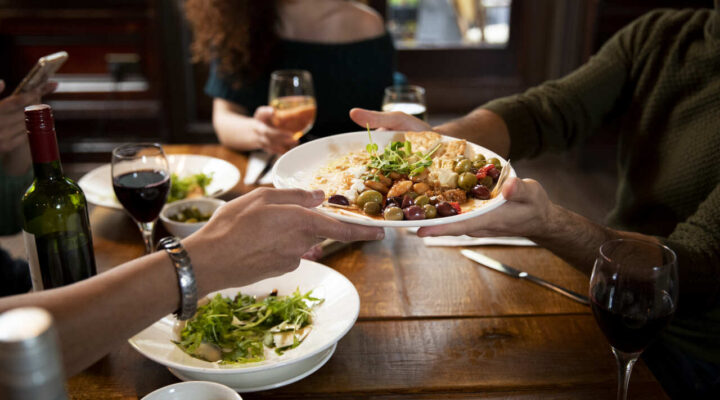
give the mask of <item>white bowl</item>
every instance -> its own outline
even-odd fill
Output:
[[[314,174],[331,161],[350,152],[363,151],[369,142],[367,130],[334,135],[310,141],[294,148],[283,155],[275,164],[273,168],[273,183],[276,188],[290,188],[311,189]],[[318,207],[318,210],[334,218],[347,222],[364,225],[386,227],[416,227],[448,224],[475,217],[493,210],[506,202],[501,193],[495,197],[482,202],[481,206],[470,211],[448,217],[419,220],[407,220],[395,221],[373,218],[360,214],[333,207]],[[393,141],[404,140],[404,132],[394,131],[372,131],[372,141],[379,146],[380,152],[387,145]],[[504,166],[508,162],[497,154],[481,146],[468,142],[464,155],[471,157],[477,154],[482,154],[487,158],[497,157]],[[450,141],[458,139],[442,135],[442,141]],[[511,168],[509,172],[510,177],[516,177],[516,172]]]
[[[239,394],[230,388],[224,385],[212,382],[202,381],[191,381],[172,384],[156,390],[145,396],[140,400],[242,400]]]
[[[170,172],[175,173],[181,178],[191,175],[201,173],[212,175],[212,181],[206,188],[206,193],[212,197],[217,197],[231,190],[240,181],[240,172],[234,165],[224,160],[209,156],[185,154],[167,156]],[[85,195],[88,202],[96,205],[123,210],[122,206],[116,198],[112,184],[111,169],[111,164],[106,164],[92,170],[79,179],[78,183]]]
[[[195,206],[201,212],[205,214],[213,214],[219,208],[227,202],[219,199],[202,197],[204,198],[198,198],[181,200],[165,205],[160,214],[160,218],[166,228],[171,234],[181,238],[184,238],[198,230],[208,222],[206,221],[193,223],[177,222],[169,218],[171,216],[178,213],[183,209]]]
[[[277,288],[279,295],[288,295],[298,289],[303,293],[313,289],[313,296],[326,300],[315,310],[313,329],[299,346],[278,356],[270,350],[266,360],[254,363],[227,365],[197,359],[187,354],[171,341],[174,337],[173,328],[176,321],[174,316],[168,315],[130,339],[130,344],[143,355],[168,367],[173,374],[184,380],[207,380],[225,384],[240,392],[248,392],[279,387],[301,379],[318,369],[332,356],[336,344],[353,326],[358,316],[360,304],[359,295],[351,282],[337,271],[316,262],[302,260],[299,267],[294,271],[278,277],[271,278],[240,288],[226,289],[218,292],[228,297],[234,297],[238,291],[248,295],[264,296]]]

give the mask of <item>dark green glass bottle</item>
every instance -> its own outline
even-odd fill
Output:
[[[67,285],[87,278],[96,274],[96,269],[89,223],[86,199],[80,187],[70,179],[64,176],[60,161],[52,111],[49,105],[32,105],[25,109],[25,118],[33,161],[34,180],[22,199],[22,209],[24,220],[24,237],[33,286],[35,291]]]

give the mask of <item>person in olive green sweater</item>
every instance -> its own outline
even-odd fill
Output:
[[[623,117],[618,152],[618,187],[615,207],[608,218],[608,227],[598,225],[579,215],[551,203],[539,182],[511,178],[502,190],[509,203],[496,211],[459,223],[419,229],[419,236],[468,234],[476,236],[517,235],[528,237],[589,274],[599,247],[605,241],[617,238],[637,238],[666,244],[678,254],[680,299],[678,312],[671,325],[646,353],[646,361],[672,397],[690,393],[700,396],[713,396],[720,392],[720,29],[720,0],[715,0],[715,10],[658,10],[645,15],[617,33],[582,67],[562,79],[547,82],[522,94],[492,101],[462,118],[434,128],[438,133],[470,139],[514,160],[549,150],[564,150],[596,132],[603,121],[619,116]],[[355,109],[350,116],[362,126],[407,130],[431,130],[424,122],[399,113],[381,113]]]

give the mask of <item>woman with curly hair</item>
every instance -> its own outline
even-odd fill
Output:
[[[349,109],[359,105],[372,109],[380,109],[384,87],[392,84],[394,65],[394,48],[380,16],[368,7],[353,1],[335,0],[186,0],[185,10],[194,32],[192,47],[194,60],[210,63],[211,69],[205,90],[208,95],[213,97],[213,124],[221,143],[237,150],[262,149],[272,153],[283,153],[297,144],[292,132],[272,126],[273,108],[266,106],[271,71],[281,69],[305,69],[313,75],[317,105],[317,117],[313,128],[305,138],[309,139],[357,129],[348,116]]]

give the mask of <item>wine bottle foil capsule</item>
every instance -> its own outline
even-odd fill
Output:
[[[31,307],[10,310],[0,315],[0,399],[14,400],[19,399],[50,400],[67,399],[65,387],[65,378],[62,365],[58,338],[51,315],[44,309]]]

